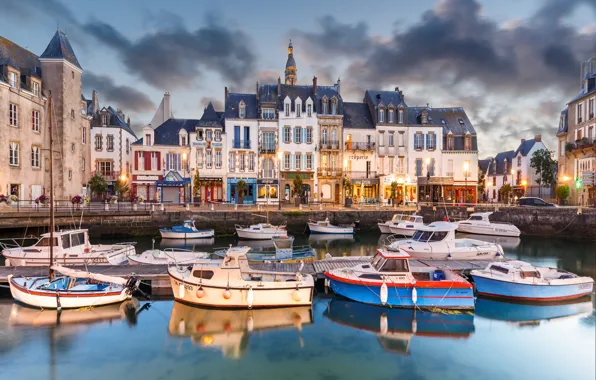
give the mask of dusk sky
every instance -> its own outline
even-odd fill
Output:
[[[200,118],[204,106],[212,99],[217,110],[223,110],[224,86],[235,92],[254,92],[256,81],[274,83],[283,75],[289,38],[293,41],[299,84],[309,84],[315,74],[321,84],[332,84],[340,77],[342,97],[347,101],[362,101],[365,89],[403,89],[407,105],[463,106],[478,132],[480,159],[507,149],[516,149],[520,138],[531,138],[540,132],[549,149],[556,149],[554,136],[560,111],[579,91],[580,62],[596,55],[596,0],[510,0],[488,1],[461,0],[375,1],[305,1],[287,3],[276,1],[247,2],[243,1],[204,2],[185,0],[160,1],[156,0],[101,1],[83,0],[0,0],[0,34],[40,56],[58,27],[67,33],[84,72],[84,95],[90,97],[92,88],[99,92],[101,104],[122,108],[136,129],[149,122],[165,91],[171,92],[174,116],[178,118]]]

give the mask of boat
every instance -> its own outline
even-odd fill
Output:
[[[347,226],[334,225],[330,223],[327,217],[324,221],[314,221],[310,220],[307,224],[311,234],[338,234],[342,235],[349,234],[354,234],[355,228],[359,222],[352,223],[351,225]]]
[[[503,223],[491,222],[489,216],[494,213],[490,212],[477,212],[470,215],[469,219],[457,222],[457,231],[460,232],[473,234],[501,236],[516,237],[520,237],[520,230],[515,225],[508,223]]]
[[[163,264],[167,265],[176,264],[192,264],[201,262],[211,256],[211,254],[207,252],[196,252],[191,250],[167,248],[169,249],[161,250],[155,249],[147,250],[138,255],[132,255],[128,257],[129,264]]]
[[[219,263],[196,264],[192,266],[173,266],[168,269],[171,284],[175,300],[194,305],[219,307],[224,308],[252,308],[311,305],[314,288],[314,280],[312,276],[299,273],[257,270],[250,268],[246,255],[250,249],[249,247],[229,247],[225,259]]]
[[[466,238],[458,239],[455,238],[455,232],[457,225],[447,222],[434,222],[426,226],[417,227],[418,229],[411,239],[406,239],[398,240],[392,235],[386,239],[386,245],[378,250],[386,253],[403,250],[416,259],[445,260],[457,260],[461,259],[470,260],[476,259],[485,260],[490,260],[504,257],[503,249],[500,245],[480,240]]]
[[[136,254],[135,243],[124,243],[91,245],[87,229],[75,229],[42,234],[40,239],[32,245],[10,247],[3,244],[2,254],[5,258],[5,266],[46,266],[50,264],[50,250],[53,250],[54,261],[64,265],[119,265],[127,262],[127,256]]]
[[[394,214],[391,220],[384,221],[379,219],[378,226],[382,234],[389,234],[391,233],[390,226],[393,225],[397,226],[400,222],[407,220],[407,218],[410,216],[406,214]]]
[[[473,288],[471,284],[453,271],[431,267],[418,267],[413,272],[409,264],[410,255],[403,250],[391,251],[384,251],[378,250],[372,261],[352,267],[335,269],[325,272],[326,284],[337,294],[354,301],[373,305],[389,307],[422,308],[474,309],[474,297]]]
[[[314,249],[308,246],[293,247],[294,237],[292,236],[280,235],[282,236],[274,236],[271,240],[274,247],[274,251],[266,251],[261,249],[250,247],[249,251],[246,255],[249,263],[281,262],[285,263],[308,262],[314,261],[315,253]],[[225,249],[215,249],[214,254],[225,259],[228,249],[224,248]]]
[[[255,225],[245,226],[235,225],[236,232],[239,238],[243,239],[262,240],[267,240],[273,237],[285,232],[285,225],[279,226],[272,225],[268,223],[260,223]]]
[[[409,237],[414,235],[414,234],[419,227],[423,227],[424,225],[422,216],[415,215],[411,215],[405,220],[401,221],[398,223],[394,223],[389,226],[390,232],[393,234],[401,235]]]
[[[458,238],[468,238],[475,239],[491,243],[500,245],[504,250],[513,251],[513,252],[517,250],[521,242],[520,237],[499,236],[483,235],[477,235],[465,233],[457,233]]]
[[[198,230],[194,224],[194,220],[185,220],[182,225],[173,226],[171,229],[163,228],[159,229],[162,239],[200,239],[211,238],[215,236],[215,229],[208,229]]]
[[[168,331],[169,335],[178,338],[189,338],[194,343],[206,348],[220,349],[225,357],[237,359],[243,356],[248,351],[250,335],[264,332],[270,330],[295,329],[299,334],[304,326],[312,324],[314,320],[311,306],[301,306],[282,308],[247,310],[225,310],[192,306],[175,301],[169,321]]]
[[[343,299],[332,299],[323,315],[334,323],[375,334],[379,343],[384,350],[402,354],[409,354],[411,341],[415,337],[457,339],[466,339],[472,336],[475,330],[474,323],[474,313],[440,313],[399,308],[389,309]]]
[[[537,301],[542,302],[568,300],[579,298],[591,294],[593,290],[594,280],[589,277],[582,277],[560,269],[534,266],[526,262],[515,260],[503,262],[490,262],[484,270],[474,270],[470,272],[476,287],[477,293],[484,296],[527,301]]]

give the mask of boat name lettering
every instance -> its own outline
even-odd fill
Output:
[[[580,290],[587,289],[591,289],[593,285],[592,283],[585,283],[587,284],[582,284],[578,285],[578,289],[582,289]]]
[[[192,291],[193,289],[193,287],[191,285],[185,284],[181,282],[175,281],[177,286],[183,285],[185,289],[185,290]]]

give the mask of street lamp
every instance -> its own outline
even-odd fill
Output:
[[[347,196],[346,191],[347,191],[345,187],[344,188],[345,182],[346,180],[347,182],[347,172],[348,160],[346,159],[344,159],[343,165],[344,179],[344,183],[341,184],[342,190],[342,192],[344,196],[344,205],[346,204],[346,200]]]
[[[527,179],[526,181],[525,179],[521,181],[521,184],[523,188],[523,194],[525,197],[527,183]]]
[[[278,210],[281,210],[281,162],[283,155],[282,151],[278,151],[277,155],[278,161],[278,193],[277,191],[278,199]]]
[[[186,184],[186,180],[187,168],[186,162],[187,158],[187,154],[185,151],[182,155],[183,166],[184,170],[184,190],[185,188],[184,197],[184,202],[187,203],[187,196],[188,188]]]
[[[465,183],[464,198],[465,196],[464,203],[467,199],[467,180],[469,168],[469,163],[466,161],[463,166],[464,171]]]

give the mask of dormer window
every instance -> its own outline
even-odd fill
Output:
[[[246,107],[244,101],[241,101],[239,105],[239,118],[243,119],[244,118],[246,117]]]
[[[471,137],[468,133],[464,138],[464,150],[469,151],[473,150],[472,149],[472,142]]]
[[[10,86],[14,88],[17,88],[18,84],[17,78],[17,74],[14,72],[10,71],[8,75],[9,83]]]
[[[428,114],[426,110],[424,110],[423,112],[422,110],[421,119],[421,124],[427,124],[428,122]]]
[[[384,123],[384,109],[380,108],[378,111],[378,120],[379,118],[378,122],[380,123]]]
[[[262,111],[262,118],[266,120],[274,120],[275,118],[275,110],[272,108],[263,108]]]
[[[39,96],[40,92],[40,87],[38,82],[33,82],[33,93],[35,96]]]
[[[447,136],[447,150],[454,150],[454,136],[451,134]]]
[[[307,116],[310,117],[312,116],[312,106],[313,105],[309,104],[307,106]]]
[[[334,97],[332,100],[332,112],[331,110],[332,115],[336,115],[337,113],[337,99]]]
[[[388,119],[389,123],[394,123],[394,111],[393,109],[389,109],[388,114]]]
[[[197,133],[197,139],[198,141],[202,141],[203,139],[203,130],[198,130]]]
[[[301,111],[302,105],[300,103],[296,103],[296,117],[300,117],[301,115]]]
[[[102,117],[102,124],[103,126],[107,126],[108,124],[108,116],[107,114],[103,114]]]
[[[322,114],[327,114],[328,112],[328,102],[326,97],[325,96],[322,100]]]
[[[398,112],[398,121],[401,125],[403,122],[403,110],[400,109]]]
[[[288,117],[290,116],[290,105],[289,103],[285,103],[284,107],[285,111],[285,116]]]
[[[147,146],[151,146],[152,144],[151,134],[146,134],[145,137],[145,141]]]
[[[181,136],[180,143],[181,146],[185,146],[187,145],[186,140],[186,136]]]

